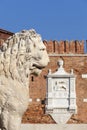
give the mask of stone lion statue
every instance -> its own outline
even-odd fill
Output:
[[[46,50],[46,48],[42,41],[41,36],[35,32],[36,31],[32,29],[30,30],[24,30],[18,33],[16,33],[5,41],[0,49],[0,126],[1,130],[19,130],[20,128],[21,121],[22,117],[28,106],[29,102],[29,77],[31,73],[35,74],[39,74],[40,73],[42,68],[43,68],[48,64],[49,60]]]

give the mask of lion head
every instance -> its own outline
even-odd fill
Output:
[[[42,68],[43,68],[48,64],[49,60],[46,50],[46,48],[42,41],[41,36],[35,32],[36,31],[32,29],[30,30],[24,30],[20,32],[16,33],[12,36],[8,38],[6,42],[2,45],[0,53],[0,65],[1,63],[0,73],[5,75],[7,78],[10,77],[13,79],[20,81],[18,82],[23,82],[25,85],[29,79],[29,75],[32,73],[40,74],[38,73],[40,73]]]

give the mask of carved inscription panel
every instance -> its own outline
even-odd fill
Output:
[[[58,123],[66,123],[72,115],[72,114],[77,113],[76,98],[75,80],[76,77],[75,76],[73,73],[72,71],[72,73],[68,73],[64,70],[63,65],[63,61],[61,60],[59,60],[59,66],[58,70],[54,73],[49,72],[47,76],[47,92],[46,97],[47,101],[46,106],[46,113],[50,114],[54,120]]]
[[[53,78],[52,81],[53,85],[52,86],[53,100],[53,106],[55,107],[59,107],[62,108],[60,107],[68,108],[69,102],[68,103],[69,99],[68,101],[69,95],[69,79],[67,78]]]

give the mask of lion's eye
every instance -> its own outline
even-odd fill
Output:
[[[46,48],[42,48],[41,50],[40,48],[40,51],[44,51],[45,49]]]

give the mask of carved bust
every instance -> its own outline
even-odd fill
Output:
[[[1,130],[19,130],[20,128],[20,127],[22,116],[26,110],[28,106],[29,96],[29,77],[31,73],[35,73],[39,74],[40,73],[42,68],[46,66],[48,64],[49,60],[46,50],[46,48],[42,41],[41,36],[35,32],[35,30],[31,29],[33,30],[24,30],[20,32],[15,34],[9,38],[3,44],[0,51],[0,126]]]

